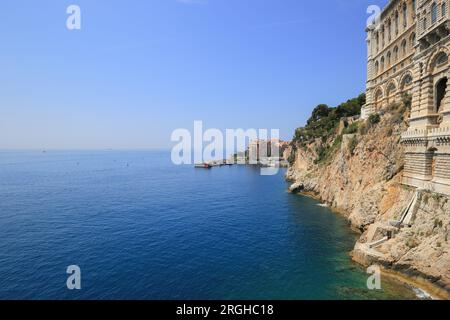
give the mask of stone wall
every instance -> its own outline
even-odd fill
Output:
[[[405,152],[405,169],[403,183],[418,188],[424,188],[432,191],[450,195],[450,182],[448,169],[450,152],[448,142],[450,138],[450,82],[448,83],[450,68],[450,25],[449,0],[436,0],[408,1],[392,0],[382,12],[380,21],[367,28],[368,56],[367,103],[363,110],[363,119],[368,118],[370,114],[379,112],[400,101],[404,94],[412,94],[412,107],[408,130],[401,136]],[[398,25],[398,12],[403,13],[403,29],[399,30],[395,27],[395,37],[392,33],[392,20]],[[386,36],[386,28],[388,28],[390,36]],[[397,54],[399,46],[401,55]]]

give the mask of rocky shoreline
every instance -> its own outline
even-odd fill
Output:
[[[327,204],[333,210],[345,216],[353,228],[360,231],[361,235],[352,253],[353,260],[364,265],[379,264],[386,270],[399,276],[439,298],[450,299],[450,201],[448,197],[440,195],[424,190],[417,190],[402,185],[401,180],[403,169],[403,149],[400,143],[400,134],[408,125],[400,120],[397,112],[388,112],[381,117],[379,122],[364,131],[360,129],[350,134],[345,134],[345,125],[340,126],[331,138],[326,141],[318,139],[306,145],[294,145],[291,157],[291,164],[285,178],[292,183],[290,192],[305,194]],[[335,146],[338,138],[340,142],[326,161],[318,163],[319,152],[324,144]],[[362,120],[357,120],[356,126],[362,127],[368,124]],[[401,223],[403,213],[408,216],[408,224]],[[409,207],[414,207],[408,212],[404,209]]]
[[[405,284],[409,285],[413,288],[417,288],[422,290],[434,300],[450,300],[450,292],[443,286],[437,285],[428,279],[428,276],[424,274],[413,274],[392,268],[392,266],[387,265],[376,259],[370,259],[370,257],[354,250],[348,253],[353,261],[363,266],[369,266],[375,263],[380,265],[384,276],[392,278]],[[289,192],[312,198],[313,199],[321,202],[323,200],[318,195],[311,192],[304,191],[294,192],[289,188]],[[342,215],[348,217],[349,213],[332,207],[327,204],[325,205],[336,214]],[[352,225],[349,225],[352,229],[362,235],[361,230]],[[295,182],[294,187],[295,189]]]

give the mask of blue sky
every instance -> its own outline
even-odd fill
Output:
[[[203,120],[205,128],[279,128],[283,138],[291,138],[296,127],[303,125],[314,107],[320,103],[335,105],[364,91],[366,72],[366,50],[364,29],[367,18],[366,9],[370,4],[383,5],[388,1],[342,0],[308,1],[296,0],[126,0],[3,0],[0,10],[0,148],[79,149],[102,149],[167,148],[171,146],[170,135],[177,128],[192,129],[194,120]],[[73,3],[79,5],[82,13],[82,30],[70,31],[66,29],[66,8]]]

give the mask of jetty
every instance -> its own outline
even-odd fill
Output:
[[[226,160],[217,160],[219,161],[215,161],[200,163],[195,165],[195,169],[196,168],[210,169],[214,167],[231,166],[235,164],[231,162]]]
[[[195,168],[207,169],[211,169],[213,167],[210,164],[206,163],[200,163],[202,164],[197,164],[196,163]]]

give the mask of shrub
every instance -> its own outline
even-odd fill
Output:
[[[434,228],[442,228],[443,224],[443,222],[441,220],[437,219],[435,219],[434,224]]]
[[[318,105],[313,111],[311,116],[307,122],[306,126],[297,129],[293,139],[299,146],[303,147],[319,138],[325,143],[331,139],[336,133],[339,122],[342,117],[350,117],[360,115],[362,105],[364,105],[366,100],[365,94],[362,94],[356,98],[347,101],[334,108],[328,106],[324,104]]]
[[[388,105],[387,110],[390,111],[395,111],[399,109],[400,108],[400,104],[398,103],[392,103]]]
[[[402,96],[402,103],[405,109],[407,110],[411,110],[412,102],[412,95],[407,93],[404,93]]]
[[[358,132],[359,126],[360,125],[359,122],[353,122],[352,124],[347,127],[343,130],[343,134],[354,134]]]
[[[334,140],[331,146],[320,146],[317,151],[317,157],[315,161],[315,164],[322,164],[327,162],[335,152],[335,151],[339,149],[342,143],[342,135],[338,135]]]
[[[371,115],[370,115],[368,120],[370,124],[374,125],[379,123],[381,120],[381,118],[379,114],[373,114]]]
[[[350,154],[353,155],[354,155],[354,151],[356,148],[358,144],[358,139],[355,135],[349,142],[348,146]]]
[[[393,112],[393,115],[391,119],[391,123],[394,124],[401,124],[404,120],[404,113],[401,111],[398,110]]]
[[[416,239],[414,238],[409,238],[406,242],[406,246],[410,248],[411,249],[412,249],[418,246],[418,243]]]
[[[287,160],[290,165],[292,166],[294,164],[296,157],[296,152],[294,149],[289,156]]]
[[[423,199],[423,201],[427,206],[429,202],[429,195],[428,194],[424,194]]]
[[[364,122],[359,125],[359,133],[362,135],[364,135],[368,132],[369,128],[369,127],[366,122]]]
[[[436,193],[432,193],[432,197],[434,201],[439,202],[442,198],[442,196]]]

